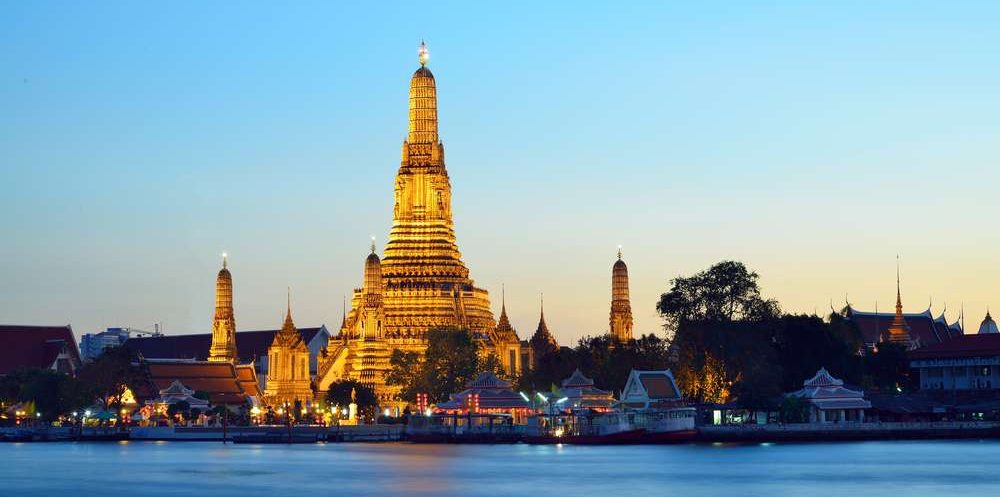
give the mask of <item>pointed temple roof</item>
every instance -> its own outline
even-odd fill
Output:
[[[499,339],[508,341],[517,340],[518,336],[510,321],[506,312],[505,301],[505,291],[502,291],[502,304],[500,316],[495,330],[495,334]]]
[[[594,381],[590,378],[586,377],[578,367],[569,378],[562,380],[561,384],[564,388],[569,387],[585,387],[594,385]]]
[[[306,345],[301,335],[296,328],[291,315],[290,300],[290,292],[289,290],[288,302],[285,320],[282,327],[275,336],[272,342],[272,346],[276,345],[292,349],[306,349]]]
[[[536,330],[530,340],[531,346],[537,350],[547,349],[552,350],[557,350],[559,346],[555,339],[548,330],[544,317],[544,301],[542,297],[540,312],[540,319]]]
[[[895,313],[893,320],[886,332],[886,337],[888,341],[911,346],[913,342],[910,331],[903,314],[903,308],[901,300],[899,269],[898,256],[897,259],[897,295]]]
[[[987,313],[980,326],[977,334],[993,334],[1000,333],[1000,329],[998,329],[997,323],[993,319],[990,314],[989,310],[987,308]]]

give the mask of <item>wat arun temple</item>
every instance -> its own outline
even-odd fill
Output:
[[[350,379],[372,388],[381,406],[404,408],[398,396],[399,387],[385,383],[394,351],[425,353],[428,331],[441,328],[470,330],[483,356],[493,356],[512,379],[533,368],[540,358],[559,349],[541,310],[537,327],[529,340],[521,340],[507,316],[505,301],[501,298],[500,315],[495,319],[488,290],[477,286],[462,258],[456,240],[451,202],[451,185],[438,129],[436,78],[427,67],[428,57],[426,46],[420,46],[419,65],[409,83],[409,127],[395,181],[393,196],[393,224],[381,258],[374,243],[364,259],[361,287],[355,289],[337,332],[328,334],[325,346],[314,341],[318,328],[304,334],[293,324],[290,294],[284,323],[267,344],[256,344],[268,331],[237,333],[233,305],[233,280],[225,258],[216,280],[216,307],[206,360],[189,362],[202,354],[197,335],[135,339],[129,341],[139,354],[167,369],[161,383],[168,385],[172,374],[184,369],[188,383],[205,375],[202,370],[224,368],[242,386],[237,390],[260,397],[265,405],[278,406],[324,398],[332,383]],[[608,334],[617,341],[631,341],[633,324],[628,288],[628,271],[620,250],[612,268],[612,295]]]
[[[408,136],[402,145],[401,161],[395,180],[393,200],[393,223],[381,260],[376,253],[374,245],[365,262],[362,287],[355,290],[338,335],[332,338],[320,358],[316,381],[317,391],[325,391],[333,381],[350,378],[373,386],[382,403],[394,402],[395,391],[383,382],[393,350],[423,353],[426,348],[426,332],[436,328],[468,329],[480,340],[484,351],[494,353],[511,375],[520,373],[528,344],[521,342],[503,312],[499,327],[490,308],[489,292],[475,284],[457,246],[451,202],[451,185],[445,161],[445,151],[438,132],[437,95],[435,77],[427,67],[428,55],[426,46],[421,46],[419,56],[420,66],[410,79]]]

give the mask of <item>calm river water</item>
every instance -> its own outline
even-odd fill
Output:
[[[0,486],[6,495],[26,496],[117,495],[166,496],[190,495],[205,496],[302,495],[389,496],[608,495],[614,497],[633,497],[643,495],[712,496],[809,496],[826,495],[896,497],[961,495],[972,496],[1000,495],[1000,442],[949,441],[941,442],[872,442],[860,443],[585,447],[587,446],[351,444],[264,446],[153,442],[0,444]]]

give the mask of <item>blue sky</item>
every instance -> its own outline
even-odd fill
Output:
[[[895,255],[902,258],[904,303],[909,311],[947,307],[951,319],[964,302],[971,327],[997,298],[996,227],[1000,118],[999,7],[987,2],[704,2],[632,5],[500,3],[269,4],[6,2],[0,4],[0,208],[0,322],[73,325],[77,333],[117,325],[147,328],[160,321],[168,332],[206,331],[211,323],[214,276],[222,250],[230,252],[240,329],[278,327],[286,286],[291,286],[295,318],[301,326],[339,323],[342,297],[358,284],[370,234],[384,242],[391,220],[392,183],[406,129],[407,86],[421,38],[427,41],[439,87],[441,130],[452,180],[459,243],[474,278],[495,295],[505,283],[509,313],[521,336],[529,336],[537,323],[538,295],[544,291],[549,328],[564,342],[607,329],[611,262],[620,243],[630,267],[637,332],[660,329],[653,303],[672,277],[695,272],[723,259],[740,259],[761,273],[764,291],[793,312],[822,311],[848,296],[858,307],[888,309],[894,298]]]

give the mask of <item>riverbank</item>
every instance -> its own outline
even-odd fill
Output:
[[[87,428],[80,434],[68,427],[53,427],[28,429],[8,427],[0,428],[0,438],[9,441],[114,441],[118,440],[153,441],[230,441],[254,443],[361,442],[393,442],[410,440],[405,424],[330,427],[310,426],[283,427],[278,426],[223,427],[132,427],[126,432],[111,429]],[[1000,422],[871,423],[814,424],[789,424],[700,426],[691,441],[707,443],[728,442],[822,442],[900,440],[1000,439]],[[455,433],[448,436],[415,438],[423,443],[480,444],[515,443],[526,442],[527,436],[507,431],[503,434],[483,432]],[[640,439],[629,444],[658,443]],[[552,443],[560,443],[559,439],[553,439]]]

